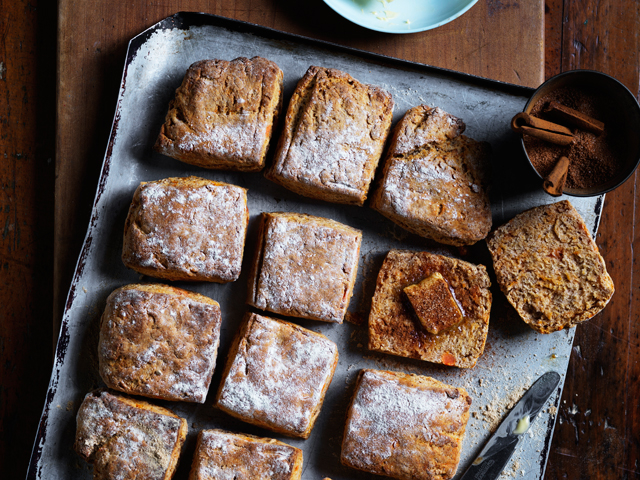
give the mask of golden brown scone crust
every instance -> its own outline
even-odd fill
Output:
[[[450,245],[470,245],[486,237],[491,228],[492,222],[490,204],[487,189],[490,177],[490,147],[488,143],[475,141],[461,134],[466,127],[461,120],[436,108],[422,105],[409,110],[395,128],[384,164],[383,177],[372,198],[371,207],[375,209],[399,225],[416,234]]]
[[[300,195],[333,202],[360,205],[364,203],[391,125],[393,102],[390,94],[379,87],[362,84],[346,73],[334,69],[311,66],[299,82],[289,103],[283,132],[278,143],[273,166],[266,173],[267,178]]]
[[[236,280],[240,274],[245,239],[249,216],[247,204],[246,189],[233,185],[191,176],[183,178],[169,178],[153,182],[142,182],[135,192],[125,224],[122,260],[126,266],[146,275],[171,280],[204,281],[224,283]]]
[[[166,118],[154,147],[156,151],[187,163],[207,168],[247,171],[257,171],[263,168],[273,129],[282,106],[283,73],[275,63],[260,57],[249,59],[241,57],[231,61],[219,60],[201,60],[190,66],[170,105]]]
[[[385,475],[402,480],[450,480],[456,473],[472,400],[463,388],[455,388],[428,377],[395,372],[364,369],[360,373],[347,418],[342,447],[341,461],[345,465],[372,473]]]
[[[614,285],[606,269],[606,265],[581,216],[569,202],[565,200],[554,204],[537,207],[523,212],[495,231],[486,241],[491,253],[498,283],[501,289],[526,323],[540,333],[549,333],[571,327],[591,318],[604,308],[614,293]]]
[[[181,451],[187,432],[187,421],[167,409],[104,390],[99,390],[87,394],[78,411],[76,437],[74,448],[81,457],[94,465],[94,480],[170,480],[175,472]]]
[[[101,320],[99,343],[99,373],[108,387],[127,393],[166,400],[204,403],[215,366],[220,334],[221,317],[219,304],[207,297],[180,289],[158,284],[146,285],[133,284],[122,287],[111,293]]]
[[[352,294],[357,274],[360,247],[362,236],[361,231],[329,219],[302,214],[274,212],[262,214],[258,246],[250,274],[248,303],[257,308],[280,314],[342,324]]]
[[[324,397],[333,377],[338,359],[338,347],[323,335],[290,323],[248,312],[230,351],[216,403],[220,409],[246,422],[266,428],[278,433],[301,438],[308,438],[321,408]]]
[[[380,352],[465,368],[473,368],[483,352],[488,331],[491,303],[490,280],[485,267],[456,259],[426,252],[391,250],[386,257],[378,276],[369,319],[369,349]],[[410,303],[405,299],[403,289],[424,279],[434,272],[439,272],[448,283],[461,310],[464,318],[461,323],[436,335],[429,332],[421,326]]]
[[[198,436],[198,441],[190,474],[189,480],[215,480],[220,479],[249,480],[300,480],[303,462],[303,455],[302,450],[273,439],[261,438],[244,434],[235,434],[219,430],[202,430]]]

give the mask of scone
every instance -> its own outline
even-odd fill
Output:
[[[170,480],[175,472],[181,451],[187,432],[187,421],[169,410],[141,401],[99,390],[86,395],[77,414],[77,428],[74,448],[79,455],[88,462],[94,465],[94,480]]]
[[[604,308],[614,293],[614,285],[606,269],[605,263],[582,218],[567,200],[550,205],[546,205],[527,210],[496,230],[486,241],[491,253],[498,283],[503,292],[525,322],[532,328],[541,333],[549,333],[576,325],[593,317]]]
[[[245,318],[231,348],[216,402],[220,409],[246,422],[266,428],[278,433],[301,438],[308,438],[320,411],[325,394],[334,374],[338,359],[337,346],[323,335],[290,323],[250,313]]]
[[[337,323],[342,323],[352,294],[357,272],[360,246],[362,237],[361,231],[329,219],[302,214],[288,213],[262,213],[258,245],[250,273],[248,303],[257,308],[284,315]]]
[[[493,225],[487,188],[490,178],[489,143],[478,142],[461,134],[466,127],[461,120],[438,109],[422,105],[409,110],[395,128],[384,164],[382,180],[372,196],[371,207],[375,209],[399,225],[416,234],[450,245],[470,245],[486,237]]]
[[[378,276],[369,318],[369,350],[465,368],[474,367],[484,348],[488,331],[491,303],[490,280],[485,267],[460,260],[427,252],[392,250],[386,256]],[[412,305],[405,297],[404,288],[419,282],[438,271],[448,284],[463,315],[462,322],[437,334],[433,334],[424,328],[416,317]]]
[[[299,82],[290,101],[285,120],[284,130],[278,144],[273,165],[266,173],[267,178],[300,195],[332,202],[360,205],[364,203],[384,146],[392,120],[393,101],[390,94],[378,87],[362,84],[346,73],[334,69],[311,66]]]
[[[201,60],[190,66],[171,103],[154,148],[158,152],[188,163],[207,168],[247,171],[257,171],[263,168],[273,129],[282,106],[283,73],[275,63],[260,57],[249,59],[242,57],[230,61],[220,60]]]
[[[235,434],[219,430],[202,430],[199,434],[189,480],[216,480],[220,479],[247,480],[299,480],[301,476],[303,460],[302,450],[273,439],[261,438],[244,434]]]
[[[99,373],[107,386],[126,393],[166,400],[204,403],[215,367],[220,335],[221,316],[219,304],[207,297],[180,289],[158,284],[140,285],[133,284],[118,288],[108,297],[106,307],[102,316],[99,340]]]
[[[142,182],[135,192],[125,224],[122,259],[125,265],[140,273],[154,277],[172,280],[205,281],[222,283],[235,281],[240,274],[246,233],[249,216],[247,205],[246,189],[237,186],[196,177],[169,178],[153,182]]]
[[[470,407],[472,400],[464,389],[450,386],[428,377],[395,372],[364,369],[360,373],[348,413],[342,446],[341,460],[344,465],[375,474],[380,474],[403,480],[444,480],[454,478],[459,461]]]

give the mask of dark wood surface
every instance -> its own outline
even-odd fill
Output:
[[[545,60],[543,64],[542,4],[528,0],[481,0],[465,16],[432,32],[398,36],[366,31],[341,19],[319,1],[299,2],[273,0],[132,2],[60,0],[58,11],[54,2],[0,1],[0,93],[0,133],[2,153],[0,168],[0,256],[0,462],[4,478],[24,477],[50,373],[52,353],[52,317],[59,322],[64,298],[84,235],[113,114],[128,39],[165,16],[181,10],[205,11],[390,55],[535,87],[543,77],[574,68],[593,68],[613,75],[638,95],[640,9],[638,2],[547,0],[544,15]],[[637,173],[607,198],[597,240],[618,290],[603,313],[578,327],[547,471],[546,479],[633,478],[640,476],[640,321],[640,273],[633,252],[639,241],[635,228],[640,216]],[[61,32],[56,52],[56,31]]]

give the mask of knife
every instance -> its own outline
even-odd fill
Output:
[[[492,480],[497,479],[513,454],[517,445],[548,399],[556,389],[561,378],[557,372],[547,372],[535,382],[512,409],[486,444],[480,453],[459,480]]]

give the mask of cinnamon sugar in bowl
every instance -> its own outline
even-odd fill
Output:
[[[555,145],[524,134],[522,138],[522,146],[529,163],[541,179],[549,174],[561,156],[569,157],[569,167],[563,193],[572,196],[593,196],[608,192],[625,182],[640,162],[640,105],[632,93],[621,83],[609,75],[592,70],[574,70],[557,75],[543,83],[534,93],[525,106],[523,112],[570,128],[575,138],[570,146]],[[604,123],[604,132],[598,135],[575,127],[544,111],[552,101],[578,111]]]

